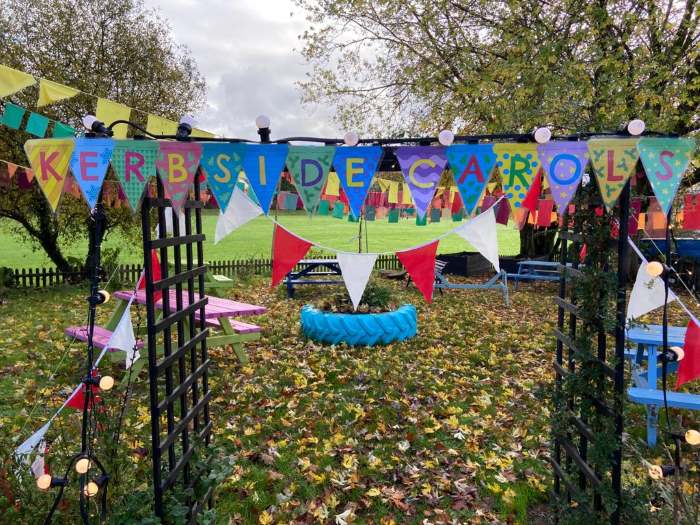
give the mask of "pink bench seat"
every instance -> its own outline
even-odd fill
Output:
[[[232,327],[235,332],[243,334],[252,333],[258,333],[262,331],[261,327],[253,324],[231,319],[229,321]],[[221,322],[217,319],[207,319],[206,322],[207,326],[218,328],[221,328]]]
[[[94,326],[93,339],[93,343],[94,347],[101,350],[107,345],[113,332],[110,331],[100,326]],[[65,333],[68,337],[72,337],[78,340],[87,342],[88,338],[88,326],[74,326],[66,328]],[[144,344],[142,340],[137,340],[137,348],[142,348]],[[119,349],[109,349],[109,351],[119,351]]]

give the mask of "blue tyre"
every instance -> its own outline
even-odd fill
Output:
[[[333,344],[344,342],[353,346],[371,346],[405,340],[416,335],[417,331],[417,312],[413,305],[406,304],[391,312],[372,314],[348,314],[323,312],[309,305],[302,307],[300,321],[303,334],[313,340]]]

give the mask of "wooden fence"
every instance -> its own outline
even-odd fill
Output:
[[[56,268],[23,268],[12,270],[15,286],[20,287],[40,288],[80,281],[84,275],[84,268],[76,268],[64,273]],[[272,268],[272,259],[238,259],[236,260],[208,261],[208,267],[213,274],[222,275],[232,278],[237,274],[253,274],[258,275],[270,273]],[[142,272],[142,266],[135,264],[119,265],[113,278],[122,284],[135,284]],[[395,255],[380,255],[375,264],[375,269],[395,270],[402,267]],[[333,256],[314,256],[315,259],[333,259]]]

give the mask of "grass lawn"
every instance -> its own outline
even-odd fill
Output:
[[[230,349],[212,348],[213,368],[210,374],[215,441],[234,468],[218,485],[218,524],[336,523],[338,514],[356,523],[383,525],[434,523],[545,523],[550,478],[548,462],[550,429],[549,408],[554,342],[551,332],[556,322],[555,283],[526,284],[513,294],[511,307],[505,307],[497,291],[448,291],[427,306],[414,289],[391,283],[396,302],[413,302],[419,310],[419,335],[412,340],[377,348],[320,345],[304,340],[298,332],[299,307],[329,294],[329,287],[305,287],[294,300],[287,300],[282,289],[269,290],[267,278],[240,278],[229,295],[237,300],[266,305],[270,311],[254,320],[264,328],[261,340],[248,345],[250,364],[241,368]],[[33,522],[47,510],[51,496],[37,492],[31,480],[19,481],[9,451],[44,423],[74,387],[83,363],[84,347],[67,343],[62,334],[65,326],[84,323],[86,287],[6,291],[0,314],[0,447],[4,469],[0,470],[0,513],[15,523]],[[116,477],[111,489],[114,511],[132,512],[129,501],[148,488],[151,460],[140,451],[149,446],[148,386],[145,372],[134,384],[134,396],[127,408],[121,448],[111,454],[105,451],[124,384],[120,381],[112,392],[103,395],[105,423],[97,443],[98,453]],[[48,434],[51,446],[48,462],[55,471],[64,468],[63,456],[76,452],[79,415],[68,409],[56,421]],[[644,408],[628,404],[625,431],[638,440],[644,437]],[[71,492],[56,523],[77,523],[77,496]],[[629,479],[645,482],[644,469],[630,457]],[[662,449],[645,452],[650,459],[661,461]],[[112,305],[101,307],[98,322],[104,322]],[[149,509],[148,496],[138,504],[139,512]],[[119,380],[124,372],[112,367],[111,372]]]
[[[216,220],[216,214],[206,214],[203,221],[204,231],[207,237],[204,252],[207,260],[243,259],[260,257],[269,258],[271,254],[273,223],[265,217],[260,217],[244,226],[215,246],[213,242]],[[403,219],[397,224],[389,224],[386,219],[366,223],[369,251],[379,252],[392,251],[412,246],[432,239],[460,224],[449,220],[417,227],[414,219]],[[307,239],[333,248],[350,251],[357,251],[358,223],[321,216],[310,218],[303,212],[280,214],[279,222],[293,232]],[[28,244],[10,234],[7,222],[0,220],[0,266],[19,268],[53,266],[42,251],[33,251]],[[105,240],[104,246],[108,248],[121,247],[120,259],[125,263],[136,263],[142,261],[140,245],[131,245],[113,234]],[[501,255],[517,255],[519,251],[519,232],[515,228],[498,225],[499,250]],[[451,235],[440,242],[439,252],[448,253],[474,250],[458,235]],[[87,239],[81,242],[64,248],[66,255],[83,258],[87,249]]]

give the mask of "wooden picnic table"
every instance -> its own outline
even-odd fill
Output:
[[[287,294],[288,298],[294,298],[294,285],[331,285],[344,284],[343,279],[313,279],[310,277],[335,275],[342,276],[342,272],[339,263],[338,259],[305,259],[298,262],[297,265],[301,270],[292,271],[288,273],[285,279],[285,283],[287,287]]]

